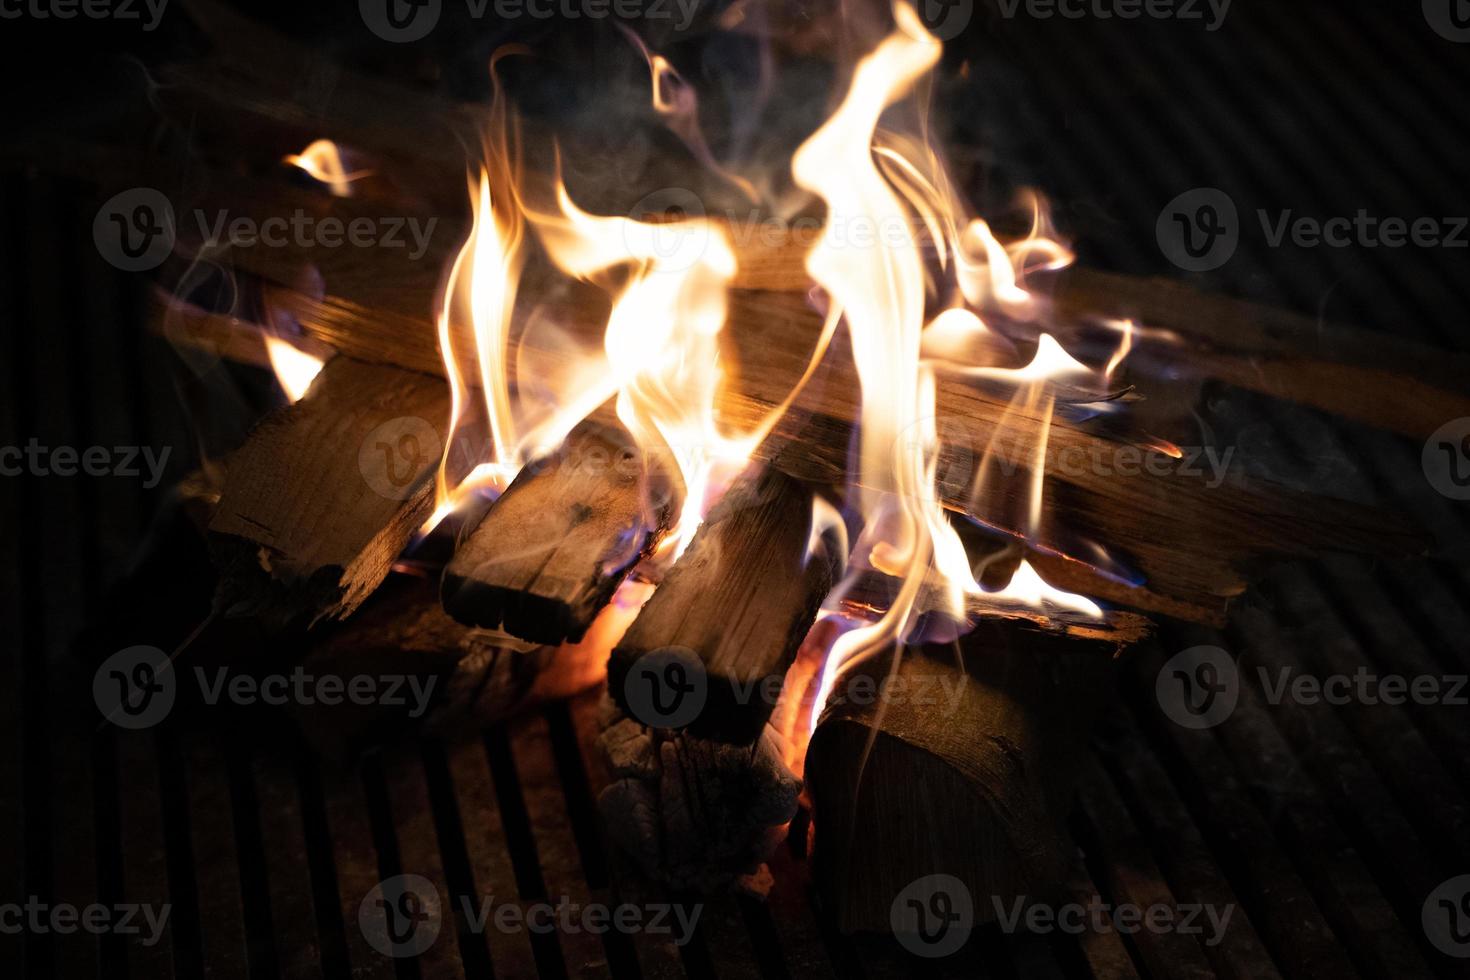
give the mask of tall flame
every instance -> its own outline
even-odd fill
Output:
[[[923,358],[927,270],[917,233],[899,240],[881,235],[867,248],[835,239],[831,229],[862,227],[927,227],[941,264],[951,256],[959,293],[971,306],[1025,316],[1033,300],[1022,284],[1028,265],[1053,267],[1071,256],[1045,236],[1042,213],[1036,210],[1031,237],[1011,247],[1003,246],[983,220],[960,221],[958,199],[927,147],[879,131],[880,118],[938,62],[941,44],[925,30],[911,5],[895,5],[896,30],[858,63],[847,95],[829,120],[799,148],[792,162],[796,184],[818,195],[828,207],[828,233],[808,255],[806,268],[846,319],[862,389],[859,500],[864,526],[857,545],[871,565],[899,578],[898,594],[878,621],[847,632],[835,641],[821,674],[812,728],[838,673],[890,645],[905,641],[922,592],[919,586],[932,566],[945,586],[937,601],[953,618],[964,619],[966,596],[987,596],[995,603],[1052,604],[1086,616],[1102,615],[1092,602],[1049,587],[1024,561],[1005,590],[987,594],[975,580],[964,547],[945,514],[935,487],[939,445],[935,421],[937,363]],[[1046,442],[1055,400],[1040,387],[1050,378],[1088,370],[1043,334],[1032,364],[1021,369],[972,368],[964,373],[1020,385],[1032,411],[1040,408],[1040,429],[1027,522],[1032,533],[1040,523]],[[975,314],[950,312],[940,329],[985,332],[985,324]]]
[[[548,194],[531,195],[521,182],[504,105],[497,90],[487,164],[470,189],[474,215],[469,237],[450,270],[437,325],[452,395],[451,436],[483,403],[489,456],[458,485],[441,464],[436,521],[476,487],[503,488],[529,460],[558,446],[575,425],[610,403],[640,448],[680,475],[683,494],[676,527],[657,557],[670,563],[686,549],[708,509],[802,391],[845,323],[861,390],[856,469],[846,502],[860,520],[848,582],[868,568],[894,576],[897,594],[882,615],[834,635],[828,651],[807,661],[816,695],[794,698],[788,717],[809,714],[812,728],[838,674],[888,646],[914,641],[931,611],[964,623],[974,607],[1018,605],[1092,619],[1103,616],[1097,604],[1048,585],[1024,559],[1002,589],[984,589],[939,496],[938,395],[941,377],[1007,391],[1010,400],[991,437],[969,495],[973,508],[999,498],[1020,497],[1023,513],[991,516],[1034,541],[1042,538],[1048,448],[1054,416],[1067,410],[1066,391],[1106,384],[1131,348],[1134,326],[1118,323],[1119,348],[1101,371],[1076,360],[1041,326],[1045,305],[1028,284],[1029,274],[1066,265],[1073,255],[1055,239],[1040,200],[1031,199],[1031,231],[1021,240],[1004,242],[983,219],[971,217],[931,143],[882,128],[884,113],[904,99],[939,60],[941,44],[924,29],[912,6],[902,0],[893,8],[897,29],[857,64],[848,90],[832,116],[799,148],[792,160],[793,179],[827,206],[827,231],[806,256],[806,271],[825,296],[827,318],[804,374],[782,401],[746,432],[726,431],[719,410],[726,381],[720,343],[738,264],[725,226],[700,215],[644,220],[589,213],[576,203],[557,169]],[[512,385],[511,367],[519,363],[512,323],[524,255],[534,239],[560,272],[608,289],[612,301],[599,350],[569,349],[570,371],[551,385],[549,405],[527,406],[527,377]],[[716,166],[699,136],[693,92],[664,59],[645,50],[652,76],[654,109],[680,134],[703,165],[752,194],[750,184]],[[1025,486],[1018,495],[984,493],[1002,431],[1012,425],[1036,433]],[[814,508],[809,553],[821,541],[847,552],[846,524],[838,509],[821,499]],[[1015,344],[998,328],[1001,322],[1027,325],[1036,348],[1028,363],[1015,367]],[[856,230],[880,231],[861,245]]]
[[[664,456],[676,465],[685,488],[682,508],[671,546],[674,558],[686,548],[702,520],[711,494],[745,465],[757,442],[750,436],[727,437],[716,424],[716,401],[723,382],[718,342],[726,318],[728,286],[736,271],[736,257],[724,231],[703,217],[658,223],[590,215],[576,206],[563,184],[557,183],[558,215],[531,215],[550,256],[567,273],[585,279],[618,266],[630,267],[629,279],[614,300],[605,333],[604,350],[608,370],[602,386],[588,391],[583,405],[589,412],[615,391],[617,415],[644,450]]]

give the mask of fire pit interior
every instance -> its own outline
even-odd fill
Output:
[[[3,151],[0,316],[6,335],[0,462],[9,658],[0,930],[19,975],[137,977],[1460,976],[1470,953],[1470,609],[1470,361],[1464,323],[1466,37],[1449,4],[1395,12],[1110,3],[387,3],[275,12],[214,0],[67,21],[41,3],[14,25],[59,50]]]

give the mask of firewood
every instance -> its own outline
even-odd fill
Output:
[[[228,476],[209,530],[221,577],[215,607],[228,615],[255,615],[279,624],[339,619],[356,609],[387,575],[392,564],[432,509],[432,476],[441,456],[438,429],[449,416],[449,395],[442,379],[340,356],[328,362],[302,400],[265,418],[228,460]]]
[[[1062,318],[1075,321],[1102,316],[1131,317],[1153,329],[1136,335],[1133,358],[1141,364],[1153,360],[1172,377],[1207,377],[1288,401],[1310,405],[1347,418],[1423,440],[1450,418],[1470,415],[1470,398],[1463,381],[1470,373],[1470,357],[1408,340],[1282,311],[1231,297],[1208,295],[1174,279],[1131,277],[1075,267],[1061,275],[1055,299]]]
[[[1210,623],[1222,623],[1230,600],[1247,588],[1246,567],[1270,554],[1302,555],[1326,551],[1405,554],[1422,552],[1425,539],[1404,520],[1350,503],[1292,493],[1263,484],[1207,486],[1205,480],[1176,471],[1161,476],[1142,469],[1139,447],[1057,419],[1050,429],[1045,511],[1064,516],[1068,532],[1104,546],[1134,572],[1131,583],[1055,554],[1069,554],[1068,542],[1041,536],[1034,566],[1053,583],[1141,610]],[[1006,415],[1007,401],[957,381],[940,381],[939,416],[956,421],[964,436],[941,446],[939,473],[953,475],[939,487],[945,505],[1014,532],[1023,530],[989,513],[1022,514],[1029,483],[1028,455],[1042,431],[1041,419],[1017,412]],[[785,396],[804,368],[817,325],[799,295],[746,292],[732,296],[727,336],[739,347],[740,382],[724,393],[721,417],[731,427],[754,424]],[[847,479],[846,453],[858,407],[858,385],[850,364],[835,362],[822,385],[810,390],[755,453],[762,462],[776,460],[792,475],[812,483],[839,485]],[[378,309],[366,294],[360,303],[332,295],[320,300],[278,290],[273,295],[296,314],[307,333],[332,346],[369,358],[432,370],[439,361],[433,330],[427,319]],[[998,428],[1016,470],[1013,479],[990,481],[990,498],[974,502],[966,479],[981,451]],[[561,320],[571,330],[581,320],[589,334],[599,328],[584,311],[568,310]],[[1111,465],[1124,453],[1141,465],[1125,476]]]
[[[978,922],[993,918],[996,898],[1007,906],[1018,896],[1042,897],[1062,874],[1068,849],[1064,826],[1089,725],[1111,691],[1111,659],[1091,646],[1103,641],[1030,633],[1003,645],[992,631],[961,638],[962,666],[953,647],[905,649],[894,666],[893,656],[874,658],[841,676],[809,746],[805,770],[815,821],[813,867],[819,896],[841,932],[890,930],[899,895],[917,880],[932,875],[953,875],[967,890]]]
[[[585,422],[572,432],[561,452],[528,465],[460,543],[443,577],[442,598],[446,611],[467,625],[501,629],[521,639],[548,644],[579,640],[639,560],[651,553],[668,530],[675,510],[672,485],[662,464],[648,461],[625,433],[596,422]]]
[[[646,874],[673,887],[710,892],[731,888],[744,876],[756,874],[785,834],[785,826],[796,813],[801,783],[785,765],[788,749],[784,739],[768,726],[752,746],[737,746],[700,739],[691,735],[648,729],[621,714],[606,702],[599,744],[614,781],[599,794],[598,807],[612,840],[635,859]]]
[[[1347,503],[1294,494],[1265,484],[1212,486],[1178,467],[1163,475],[1142,470],[1143,452],[1130,442],[1057,417],[1049,430],[1045,511],[1066,524],[1033,535],[1035,567],[1053,584],[1142,610],[1210,623],[1222,623],[1230,600],[1245,590],[1249,565],[1270,554],[1303,555],[1333,550],[1396,555],[1423,551],[1424,538],[1402,520]],[[403,263],[402,275],[332,274],[327,295],[316,298],[279,285],[270,289],[272,303],[295,316],[310,338],[353,356],[429,372],[443,371],[434,327],[428,317],[437,283],[423,273],[423,263]],[[940,380],[938,415],[954,422],[959,434],[945,432],[940,454],[941,496],[947,506],[1014,533],[1014,516],[1025,513],[1031,451],[1043,431],[1041,418],[1007,410],[1007,398],[956,380]],[[800,294],[739,291],[732,294],[726,336],[740,375],[721,401],[722,420],[730,427],[754,424],[783,399],[806,365],[820,323]],[[838,358],[826,367],[822,384],[813,385],[755,454],[810,483],[842,484],[847,477],[846,454],[860,399],[851,364]],[[1015,475],[1007,480],[989,480],[985,499],[971,499],[969,480],[977,458],[997,431]],[[600,335],[606,310],[576,305],[557,309],[555,317],[568,332],[589,341]],[[1104,546],[1126,570],[1091,568],[1073,545],[1079,539]],[[1118,472],[1130,458],[1139,465],[1126,474]]]
[[[836,578],[841,559],[830,542],[811,544],[813,498],[810,490],[776,470],[762,468],[735,483],[708,516],[685,553],[675,563],[614,652],[609,665],[609,691],[622,709],[644,724],[684,728],[697,736],[744,745],[753,744],[767,724],[786,672]],[[706,700],[686,727],[654,706],[642,682],[662,683],[658,677],[639,678],[639,666],[647,656],[660,657],[670,651],[698,659],[699,687]]]
[[[340,758],[391,735],[420,726],[452,733],[501,721],[527,705],[539,676],[552,663],[554,648],[532,646],[456,623],[441,609],[433,583],[417,576],[393,574],[352,617],[312,646],[301,667],[312,678],[337,677],[346,691],[355,677],[368,677],[381,689],[385,678],[401,679],[393,703],[357,703],[345,697],[340,704],[293,705],[293,713],[312,745],[326,756]],[[428,695],[428,704],[415,703],[416,691]]]

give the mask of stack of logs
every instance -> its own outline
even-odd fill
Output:
[[[444,678],[432,722],[436,730],[477,725],[608,677],[605,751],[615,780],[600,800],[610,835],[653,875],[682,888],[758,884],[762,862],[796,812],[803,783],[791,770],[793,728],[771,726],[787,674],[846,558],[811,536],[813,497],[840,487],[857,406],[849,365],[775,431],[659,584],[643,580],[644,560],[665,541],[682,501],[675,469],[637,449],[605,410],[575,430],[558,453],[527,466],[492,506],[460,522],[439,582],[382,583],[429,516],[449,398],[427,316],[404,321],[365,275],[338,274],[325,298],[303,295],[265,277],[257,281],[275,303],[294,312],[316,343],[337,348],[303,399],[265,420],[233,456],[209,530],[222,575],[218,610],[276,625],[341,623],[312,656],[323,671],[409,662]],[[815,878],[841,929],[888,928],[891,897],[912,880],[936,872],[959,874],[974,895],[1036,894],[1061,867],[1071,764],[1088,719],[1106,698],[1109,659],[1147,630],[1139,616],[1114,610],[1102,626],[1082,626],[1012,611],[977,609],[982,625],[952,648],[910,650],[897,662],[870,661],[843,683],[903,681],[951,700],[838,697],[826,707],[806,755],[805,788],[815,819]],[[1142,611],[1219,623],[1250,562],[1271,553],[1308,554],[1329,548],[1401,555],[1421,546],[1415,531],[1360,506],[1228,482],[1218,487],[1142,470],[1122,476],[1053,467],[1048,459],[1046,508],[1136,570],[1134,583],[1015,536],[1006,547],[1012,564],[1024,555],[1053,584]],[[743,287],[732,301],[732,342],[756,321],[768,326],[738,354],[744,381],[723,407],[736,425],[769,409],[795,378],[819,321],[799,293]],[[944,384],[941,408],[973,424],[979,445],[1002,429],[1024,456],[1043,426],[966,385]],[[946,504],[979,519],[1017,513],[1025,468],[1014,481],[987,481],[994,500],[975,500],[966,484],[940,486]],[[1058,417],[1049,433],[1053,446],[1108,456],[1132,445],[1127,439]],[[235,351],[241,328],[208,316],[184,317],[169,309],[172,334]],[[360,718],[312,723],[323,745],[339,748],[358,738]],[[848,595],[841,611],[859,619],[882,611],[885,587],[871,597]],[[568,323],[596,321],[597,309],[568,311]],[[687,718],[677,710],[686,698],[699,704]]]
[[[389,573],[429,516],[448,396],[441,378],[385,363],[390,347],[370,361],[340,353],[330,358],[303,399],[265,419],[233,457],[208,532],[222,573],[218,611],[281,626],[315,624],[327,634],[307,659],[317,672],[424,671],[441,678],[430,727],[439,732],[478,726],[608,678],[604,747],[614,781],[599,800],[610,835],[652,875],[680,887],[758,886],[762,863],[796,812],[803,783],[791,770],[793,728],[771,725],[774,710],[789,715],[783,684],[847,558],[830,538],[812,540],[814,497],[835,489],[825,460],[840,456],[850,418],[789,431],[777,450],[764,446],[658,583],[642,580],[645,560],[666,541],[683,495],[674,470],[632,444],[625,431],[599,416],[575,428],[559,452],[527,466],[493,504],[460,522],[438,581]],[[814,816],[816,881],[842,929],[888,929],[891,898],[918,876],[957,873],[977,895],[1036,894],[1062,867],[1073,763],[1090,718],[1106,700],[1111,657],[1147,631],[1141,617],[1115,610],[1102,625],[1071,624],[1017,611],[977,609],[979,625],[955,644],[869,661],[843,679],[816,728],[805,763],[805,786]],[[1227,533],[1211,545],[1236,556],[1343,546],[1395,553],[1413,545],[1413,534],[1354,506],[1226,486],[1212,498],[1143,477],[1108,488],[1112,501],[1073,485],[1070,497],[1124,525],[1138,523],[1125,511],[1143,496],[1159,553],[1212,519]],[[1214,619],[1223,595],[1175,572],[1187,563],[1144,561],[1154,578],[1121,594],[1146,609],[1164,607]],[[396,719],[347,717],[346,712],[308,722],[321,745],[336,750]],[[882,610],[884,583],[847,592],[839,612],[858,621]],[[1070,560],[1073,581],[1104,582],[1099,571]],[[1063,439],[1108,441],[1079,427],[1064,430]],[[1159,528],[1171,520],[1187,531],[1173,538]]]
[[[798,807],[790,705],[832,637],[813,624],[846,556],[810,534],[813,498],[843,485],[859,390],[851,365],[834,358],[658,583],[644,580],[645,558],[665,543],[683,492],[670,468],[640,452],[603,413],[579,427],[553,457],[528,465],[492,506],[457,519],[442,569],[393,572],[429,516],[450,402],[432,316],[442,265],[463,238],[443,224],[430,254],[416,261],[390,250],[236,249],[236,284],[303,328],[297,344],[330,358],[303,399],[264,420],[231,459],[207,530],[221,574],[218,613],[322,634],[307,658],[318,672],[419,671],[440,678],[431,724],[439,731],[478,725],[608,678],[605,748],[615,780],[601,800],[610,834],[655,875],[679,885],[721,886],[753,874]],[[959,643],[866,662],[840,683],[811,739],[803,777],[815,818],[815,880],[841,929],[888,929],[892,899],[916,877],[957,874],[975,896],[1036,892],[1058,869],[1076,747],[1107,695],[1110,657],[1146,631],[1138,615],[1113,610],[1103,625],[1078,625],[992,608]],[[1254,560],[1331,550],[1411,554],[1423,545],[1411,527],[1365,508],[1233,481],[1210,488],[1194,477],[1059,467],[1058,458],[1112,458],[1148,443],[1060,417],[1052,425],[958,380],[939,384],[939,412],[964,421],[969,441],[941,446],[942,499],[952,509],[1010,535],[1010,561],[1025,556],[1052,584],[1141,612],[1219,624]],[[1057,283],[1057,336],[1096,316],[1137,316],[1159,329],[1138,335],[1132,363],[1155,366],[1161,376],[1217,379],[1422,436],[1470,407],[1459,387],[1466,368],[1440,355],[1193,293],[1177,285],[1074,272]],[[319,66],[320,52],[301,50],[206,0],[189,7],[232,70],[174,69],[160,95],[185,120],[216,120],[236,160],[251,146],[298,148],[321,136],[347,140],[429,201],[460,195],[463,158],[428,156],[455,140],[424,140],[425,126],[464,129],[482,116],[339,70],[330,120],[280,88]],[[745,427],[781,401],[802,372],[822,322],[806,301],[801,242],[742,242],[736,229],[740,265],[725,333],[742,375],[720,406],[724,425]],[[176,210],[197,207],[265,218],[300,208],[343,219],[412,213],[412,198],[365,182],[351,200],[235,173],[199,186],[229,188],[228,200],[174,200]],[[1022,514],[1028,467],[975,499],[965,459],[1002,433],[1019,460],[1049,434],[1045,510],[1068,528],[1029,536],[997,515]],[[164,301],[159,322],[173,341],[264,364],[261,334],[235,320]],[[339,750],[405,721],[375,711],[307,720],[323,746]],[[570,335],[598,336],[607,308],[575,299],[556,313]],[[839,612],[858,621],[881,610],[885,586],[847,595]],[[1368,412],[1362,394],[1393,382],[1404,396]],[[1121,562],[1098,568],[1093,543]],[[860,696],[886,683],[890,697]]]

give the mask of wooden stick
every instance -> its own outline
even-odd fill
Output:
[[[443,380],[411,371],[337,356],[327,363],[302,400],[265,418],[228,461],[228,477],[209,528],[212,548],[222,575],[215,606],[229,615],[256,615],[280,625],[302,619],[308,622],[345,617],[373,592],[432,509],[432,474],[440,459],[438,428],[449,416],[449,396]]]
[[[810,744],[805,770],[815,818],[814,876],[819,895],[841,932],[891,930],[896,901],[916,880],[931,875],[952,875],[965,885],[978,922],[994,918],[994,898],[1008,905],[1018,895],[1039,896],[1061,879],[1067,851],[1064,822],[1090,722],[1111,691],[1111,659],[1076,637],[1013,636],[1002,646],[993,632],[960,639],[963,667],[951,648],[926,648],[863,664],[841,677]]]
[[[637,562],[651,553],[668,530],[676,507],[669,480],[662,467],[651,467],[624,432],[589,421],[573,431],[562,452],[524,468],[482,520],[461,542],[444,574],[442,595],[445,609],[463,624],[502,629],[524,640],[551,644],[580,639]]]
[[[677,560],[614,652],[609,665],[609,691],[622,709],[641,722],[663,728],[666,717],[652,716],[642,687],[629,701],[629,686],[642,683],[636,672],[644,656],[675,650],[698,658],[705,704],[686,728],[694,735],[749,746],[759,737],[776,704],[783,678],[835,579],[842,559],[829,544],[811,542],[813,497],[809,490],[779,471],[764,468],[738,481],[712,510],[685,553]]]

